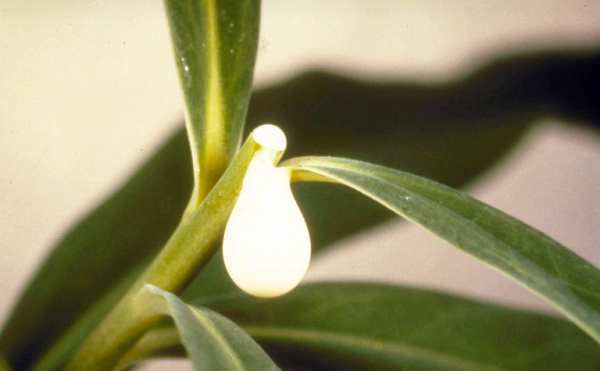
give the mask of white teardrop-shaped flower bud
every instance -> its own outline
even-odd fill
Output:
[[[279,128],[269,125],[263,125],[253,132],[253,138],[265,148],[260,150],[249,164],[240,193],[228,221],[225,231],[223,243],[224,262],[229,275],[239,288],[252,295],[260,297],[274,297],[287,293],[299,284],[306,272],[309,265],[311,252],[309,233],[304,219],[291,191],[289,169],[275,167],[269,149],[282,151],[285,147],[285,137]]]

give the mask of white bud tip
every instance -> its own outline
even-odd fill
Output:
[[[272,150],[281,151],[285,150],[287,142],[286,137],[283,131],[278,127],[272,124],[263,124],[253,130],[251,136],[256,142],[262,146]]]

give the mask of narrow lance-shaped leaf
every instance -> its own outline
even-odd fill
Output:
[[[281,358],[304,369],[317,370],[345,369],[374,371],[380,370],[513,371],[562,371],[567,370],[594,371],[600,368],[600,354],[597,344],[572,324],[564,320],[541,314],[506,308],[427,290],[377,284],[348,283],[318,283],[302,286],[285,296],[271,300],[261,300],[239,295],[217,298],[200,298],[194,303],[209,307],[234,320],[262,344],[268,345],[276,359]],[[162,354],[157,345],[172,351],[179,343],[174,331],[162,326],[152,332],[137,345],[137,355],[147,355],[152,350],[155,356]]]
[[[254,340],[233,322],[213,311],[206,309],[189,306],[172,294],[155,286],[147,286],[147,290],[157,295],[164,302],[158,308],[164,307],[164,311],[172,317],[180,334],[181,340],[196,370],[201,371],[275,371],[280,370]]]
[[[461,186],[498,161],[522,135],[526,127],[542,115],[560,115],[576,120],[574,107],[564,110],[565,99],[552,99],[543,105],[548,111],[539,112],[538,101],[548,98],[546,89],[536,89],[526,92],[528,99],[519,99],[516,106],[506,104],[522,86],[523,76],[543,87],[549,77],[580,75],[580,81],[595,71],[596,54],[547,51],[526,56],[498,55],[476,69],[480,72],[440,85],[415,85],[413,81],[393,80],[382,83],[312,71],[263,88],[253,95],[248,119],[255,124],[268,120],[280,124],[293,139],[288,154],[317,153],[335,153],[362,158],[429,177],[455,187]],[[11,365],[26,368],[66,327],[80,318],[84,309],[92,308],[97,297],[113,291],[122,277],[129,275],[157,251],[178,222],[191,188],[191,168],[185,135],[181,129],[160,147],[123,185],[73,226],[60,240],[53,244],[51,253],[27,285],[26,289],[12,310],[0,336],[0,351]],[[342,192],[327,186],[306,183],[296,193],[310,226],[314,247],[321,247],[388,218],[387,210],[379,210],[348,191]],[[209,273],[196,281],[190,296],[200,292],[216,293],[230,288],[224,270],[215,258]],[[84,320],[93,326],[107,312],[94,310],[99,314]],[[497,84],[506,85],[507,80],[512,88],[498,94]],[[448,109],[433,111],[427,108],[445,104]],[[368,120],[370,131],[361,130]],[[573,78],[565,78],[565,86],[573,82]],[[562,92],[571,94],[575,90],[566,88]],[[406,120],[406,109],[413,113]],[[341,202],[322,202],[334,198]],[[360,131],[361,141],[354,140]],[[71,279],[76,272],[79,280]]]
[[[355,189],[409,220],[423,227],[468,253],[498,269],[527,287],[552,304],[600,343],[600,271],[591,264],[547,236],[517,220],[460,192],[430,180],[399,171],[359,161],[327,157],[299,157],[284,164],[294,169],[297,179],[315,180],[315,176],[319,178],[340,183]]]
[[[214,185],[240,145],[251,89],[253,71],[257,48],[260,12],[260,0],[164,0],[173,42],[175,57],[186,104],[186,126],[191,147],[196,185],[192,206],[196,206]]]
[[[184,130],[178,130],[132,175],[129,180],[77,223],[54,245],[48,258],[32,278],[22,296],[13,309],[0,337],[0,350],[14,369],[26,368],[68,327],[79,334],[69,341],[73,349],[112,307],[150,257],[154,256],[175,228],[190,194],[192,176],[189,150]],[[403,102],[377,106],[378,115],[370,125],[376,129],[365,138],[361,112],[369,111],[370,102],[385,102],[395,96],[403,97],[407,92],[401,87],[382,89],[367,83],[353,83],[348,79],[321,73],[311,73],[261,89],[253,95],[250,113],[250,126],[270,120],[282,124],[286,132],[294,134],[288,150],[289,154],[312,153],[330,153],[359,154],[370,161],[410,170],[454,186],[461,186],[498,161],[514,144],[526,129],[525,121],[505,128],[470,118],[443,116],[451,125],[436,125],[436,120],[426,123],[397,121]],[[323,184],[305,183],[295,193],[310,227],[314,253],[338,240],[389,218],[393,214],[349,189],[341,191]],[[221,256],[216,256],[189,289],[188,297],[219,293],[232,289],[230,280],[224,270]],[[337,134],[334,142],[317,133],[325,129]],[[341,95],[350,103],[334,105],[331,97]],[[501,117],[508,111],[497,111],[493,118]],[[96,301],[99,296],[107,298],[101,306]],[[378,133],[385,133],[386,141],[382,142]],[[357,132],[361,132],[361,141],[354,140]],[[429,154],[424,158],[419,156],[424,150]],[[481,154],[475,157],[467,154],[474,152]],[[376,142],[378,151],[371,151]],[[299,109],[310,106],[310,111]],[[349,114],[347,106],[354,107]],[[482,120],[490,116],[481,114]],[[461,94],[452,90],[449,94]],[[458,168],[462,171],[447,171]]]

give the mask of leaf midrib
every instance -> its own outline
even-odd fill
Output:
[[[222,85],[221,80],[219,33],[219,24],[217,10],[216,0],[209,0],[206,5],[207,17],[207,45],[208,49],[207,58],[207,98],[205,102],[206,122],[207,137],[214,141],[214,144],[204,142],[205,148],[206,163],[211,163],[211,161],[218,161],[219,157],[225,155],[221,153],[211,153],[216,148],[222,148],[224,132],[224,122],[222,109],[223,109]]]
[[[451,208],[443,206],[444,213],[454,216],[459,219],[464,223],[473,226],[472,230],[483,237],[488,240],[493,240],[496,244],[504,246],[507,250],[511,251],[512,245],[507,243],[503,239],[481,227],[481,225],[471,220],[460,213],[455,211]],[[380,175],[376,174],[370,174],[373,179],[391,188],[400,190],[408,194],[412,197],[420,199],[425,203],[435,203],[435,201],[425,196],[423,196],[408,189],[397,185],[388,179],[389,174]],[[331,168],[327,166],[318,165],[316,166],[302,166],[305,168],[321,173],[320,168],[324,169],[326,175],[339,182],[353,188],[353,186],[340,177],[335,175],[335,171],[346,171],[355,174],[361,174],[351,167],[337,168]],[[401,210],[375,194],[361,187],[359,192],[364,193],[407,219],[412,221],[419,226],[422,224],[417,221],[414,221]],[[593,292],[564,280],[558,281],[578,290],[585,291],[591,296],[596,297],[600,297],[597,293]],[[515,265],[513,260],[501,259],[508,265],[512,266],[514,269],[519,270]],[[493,255],[498,258],[503,258],[499,255]],[[424,225],[422,227],[429,231]],[[556,271],[557,275],[561,276]]]
[[[392,205],[386,200],[381,198],[363,187],[357,187],[335,174],[336,171],[349,172],[353,174],[361,174],[346,164],[336,164],[340,167],[332,167],[321,164],[312,165],[299,163],[301,164],[296,164],[299,168],[310,171],[329,178],[356,190],[364,194],[428,231],[430,230],[420,223],[405,215],[403,211]],[[597,334],[596,328],[588,324],[583,318],[589,318],[589,313],[588,305],[581,300],[578,296],[568,295],[570,301],[581,303],[580,306],[586,308],[582,314],[580,310],[575,311],[566,307],[560,302],[551,300],[547,297],[536,290],[534,290],[519,279],[517,282],[556,308],[564,315],[575,323],[589,335],[600,343],[600,333]],[[495,240],[495,243],[505,246],[507,250],[511,251],[511,246],[498,238],[493,234],[488,232],[479,225],[460,214],[447,207],[443,207],[443,210],[450,215],[454,215],[464,222],[466,222],[474,226],[477,233],[487,239]],[[407,189],[400,187],[386,179],[386,174],[380,175],[371,172],[368,176],[377,181],[395,189],[399,189],[403,192],[428,203],[433,202],[428,198]],[[537,287],[547,286],[546,282],[541,282],[533,277],[526,268],[522,267],[520,264],[516,265],[514,261],[502,259],[505,263],[511,267],[530,283],[535,282]],[[581,289],[565,281],[561,281],[553,280],[554,284],[543,291],[546,293],[556,290],[556,284]],[[488,265],[504,274],[507,273],[484,261]],[[560,296],[567,295],[563,290],[560,290]],[[497,258],[501,257],[497,255],[493,256]]]
[[[247,371],[239,357],[232,348],[229,343],[216,327],[217,327],[211,319],[206,318],[204,314],[197,309],[193,308],[191,311],[194,316],[201,326],[205,328],[210,334],[216,342],[220,345],[224,352],[230,357],[234,367],[238,370],[243,371]]]

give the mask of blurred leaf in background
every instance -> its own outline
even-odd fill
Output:
[[[598,52],[582,52],[543,52],[517,56],[510,54],[501,56],[469,76],[440,85],[422,85],[411,82],[385,81],[373,82],[361,81],[323,72],[312,71],[257,91],[251,101],[248,130],[262,122],[272,122],[281,126],[290,138],[288,156],[311,153],[354,157],[426,176],[451,186],[462,186],[497,162],[523,135],[536,120],[549,114],[597,126],[600,121],[598,94],[600,74]],[[22,296],[0,338],[0,349],[13,360],[32,361],[69,326],[79,326],[83,337],[119,297],[138,267],[155,254],[179,220],[191,188],[191,167],[185,134],[181,131],[173,135],[134,176],[102,204],[76,225],[59,241]],[[385,220],[393,214],[351,191],[311,184],[299,186],[296,190],[301,205],[309,222],[316,248],[324,247],[339,239]],[[218,294],[230,286],[218,255],[187,292],[188,297]]]
[[[329,282],[303,285],[284,297],[268,300],[255,299],[242,294],[216,298],[201,298],[193,303],[199,306],[207,306],[233,319],[269,350],[277,364],[285,370],[392,370],[423,371],[427,370],[466,371],[500,370],[523,371],[562,371],[566,370],[591,371],[600,368],[600,356],[596,343],[569,322],[550,316],[492,305],[460,297],[427,290],[371,283],[339,283]],[[178,337],[169,335],[177,332],[172,325],[165,324],[148,334],[144,345],[138,344],[138,352],[145,348],[154,351],[153,356],[159,357],[166,354],[184,356]],[[152,349],[156,335],[163,337],[162,347]]]

